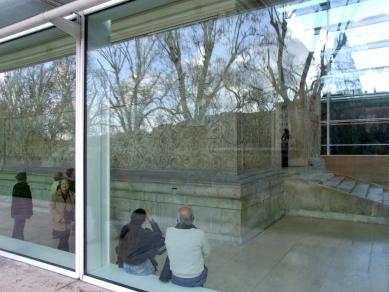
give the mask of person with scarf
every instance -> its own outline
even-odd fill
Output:
[[[74,217],[75,213],[75,193],[70,190],[70,184],[68,178],[63,178],[60,182],[60,187],[58,190],[51,194],[49,205],[49,210],[52,217],[53,230],[54,230],[59,239],[58,249],[69,252],[69,244],[68,242],[72,225],[75,219]]]
[[[118,263],[120,268],[121,264],[126,272],[135,275],[144,276],[154,274],[156,274],[158,264],[155,259],[155,256],[165,252],[164,238],[158,224],[153,219],[151,212],[144,207],[135,210],[131,215],[131,221],[122,228],[119,238],[118,255]],[[142,225],[147,219],[151,225],[152,231],[148,228],[143,228]]]
[[[166,238],[165,242],[168,255],[167,264],[170,260],[170,267],[171,271],[172,283],[184,287],[202,287],[206,281],[208,273],[208,269],[204,264],[204,258],[210,256],[211,249],[204,232],[193,225],[194,217],[193,211],[187,207],[181,207],[177,215],[177,225],[174,227],[169,227],[166,232]]]

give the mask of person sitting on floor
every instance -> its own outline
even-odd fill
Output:
[[[119,239],[118,254],[118,263],[120,268],[122,264],[124,269],[128,273],[135,275],[143,276],[152,274],[156,275],[157,266],[158,264],[155,259],[155,256],[165,252],[164,238],[158,224],[153,219],[151,212],[144,207],[135,210],[131,215],[131,222],[122,227]],[[145,221],[147,219],[151,225],[152,230],[143,228],[142,225]]]
[[[167,229],[165,242],[168,255],[167,261],[170,260],[170,268],[172,272],[172,283],[180,286],[189,287],[202,287],[206,281],[208,273],[208,269],[204,264],[204,258],[210,256],[211,248],[202,230],[198,229],[193,225],[194,215],[192,210],[187,207],[181,207],[177,215],[177,225],[174,227],[170,227]]]

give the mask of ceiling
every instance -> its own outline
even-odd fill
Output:
[[[68,3],[78,1],[86,1],[84,0],[0,0],[0,4],[1,8],[0,13],[0,28],[2,28],[39,14],[46,11],[50,10]]]

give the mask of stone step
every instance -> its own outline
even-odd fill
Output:
[[[309,180],[313,178],[323,172],[321,171],[314,171],[312,170],[308,172],[304,172],[297,175],[297,177],[305,180]]]
[[[358,183],[354,188],[351,193],[354,195],[355,195],[362,198],[366,198],[367,193],[370,186],[369,184],[364,184]]]
[[[387,205],[389,205],[389,192],[385,191],[383,193],[383,203]]]
[[[383,188],[375,187],[370,187],[368,191],[367,196],[366,198],[370,200],[382,203],[383,201]]]
[[[357,183],[357,181],[353,180],[345,180],[341,182],[339,186],[337,186],[337,190],[338,189],[345,192],[351,192],[354,188]]]
[[[342,180],[343,182],[344,176],[335,176],[322,184],[325,186],[334,188],[339,185]]]
[[[326,182],[334,177],[334,173],[320,173],[318,174],[314,177],[311,179],[310,180],[310,181],[314,181],[319,183],[322,184]]]

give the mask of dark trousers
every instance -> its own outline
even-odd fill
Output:
[[[59,243],[57,249],[69,252],[69,243],[70,229],[63,231],[56,231],[57,234],[59,239]]]
[[[15,218],[14,216],[14,225],[13,229],[12,238],[18,239],[20,240],[24,240],[24,231],[26,219],[23,215],[23,217],[16,216]]]
[[[282,150],[281,153],[282,151],[281,155],[282,153],[282,167],[288,167],[288,150]]]

